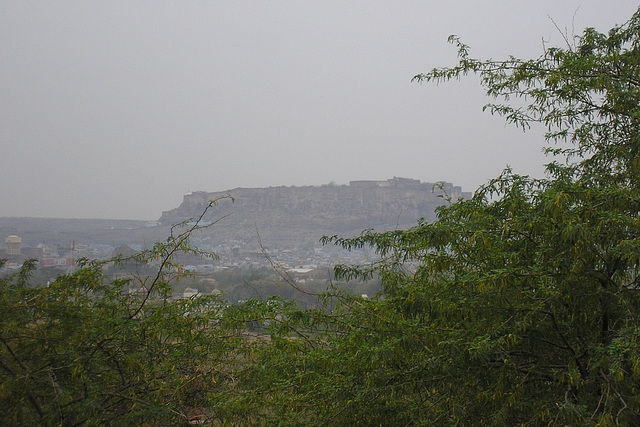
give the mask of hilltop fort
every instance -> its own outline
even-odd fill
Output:
[[[447,199],[470,198],[472,193],[463,192],[461,187],[446,182],[432,183],[412,179],[395,177],[387,180],[368,180],[352,181],[347,185],[335,185],[290,187],[240,188],[218,192],[197,191],[185,196],[180,207],[162,213],[160,221],[163,225],[179,223],[199,216],[210,201],[229,195],[235,200],[223,199],[205,215],[204,222],[209,223],[222,218],[209,232],[208,239],[213,245],[231,239],[246,242],[257,241],[258,234],[266,244],[294,249],[303,245],[315,244],[324,235],[354,235],[369,227],[378,230],[402,229],[414,225],[421,217],[429,221],[435,219],[435,208],[446,203]]]

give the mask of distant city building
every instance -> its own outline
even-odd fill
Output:
[[[74,266],[75,262],[76,261],[72,258],[44,258],[42,261],[42,265],[48,267],[56,266],[59,267],[66,266],[64,267],[69,267]]]
[[[8,256],[9,255],[19,255],[22,242],[22,238],[18,236],[14,235],[9,235],[5,240],[6,248]]]

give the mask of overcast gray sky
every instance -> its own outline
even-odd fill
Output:
[[[197,190],[220,191],[239,187],[344,184],[351,180],[405,177],[431,182],[445,180],[471,191],[498,174],[508,164],[521,174],[543,175],[542,133],[539,129],[526,135],[480,109],[488,100],[474,78],[439,85],[410,83],[411,77],[434,67],[455,65],[457,51],[445,41],[450,34],[459,35],[477,57],[538,57],[542,51],[542,40],[561,45],[562,38],[549,17],[570,34],[591,25],[602,32],[627,20],[638,7],[638,1],[565,0],[409,1],[236,1],[17,1],[0,0],[0,216],[136,219],[155,219],[181,203],[183,195]]]

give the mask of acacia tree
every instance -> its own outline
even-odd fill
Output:
[[[27,262],[18,273],[0,278],[0,424],[5,425],[189,425],[189,421],[210,421],[221,416],[211,395],[227,388],[233,377],[231,368],[243,355],[244,313],[228,308],[218,297],[206,296],[176,301],[171,299],[171,282],[187,273],[173,259],[180,252],[201,253],[190,246],[189,237],[201,227],[201,217],[184,229],[176,226],[167,240],[131,257],[100,262],[84,260],[76,272],[58,277],[47,287],[28,286],[35,263]],[[103,271],[105,263],[154,264],[156,273],[125,280],[106,280]]]
[[[291,423],[395,425],[435,423],[505,425],[534,424],[639,425],[640,421],[640,292],[638,271],[640,255],[640,10],[626,23],[602,34],[590,28],[565,47],[547,48],[539,59],[478,60],[471,57],[469,48],[454,37],[449,40],[458,47],[459,63],[455,67],[435,69],[415,77],[418,82],[442,82],[474,72],[495,102],[485,108],[526,129],[535,122],[547,126],[548,153],[556,158],[547,165],[548,178],[534,179],[508,170],[476,191],[472,199],[456,201],[438,210],[438,219],[432,223],[421,222],[409,230],[380,233],[366,232],[353,240],[333,236],[324,239],[349,249],[370,245],[382,258],[369,266],[338,266],[336,276],[347,279],[381,278],[385,297],[374,301],[360,301],[341,296],[342,309],[281,315],[289,325],[274,332],[274,337],[295,333],[301,339],[276,339],[260,353],[259,363],[246,367],[244,404],[261,401],[272,408],[252,415]],[[513,98],[524,100],[524,107],[509,103]]]

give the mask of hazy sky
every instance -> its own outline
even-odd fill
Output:
[[[183,195],[197,190],[220,191],[234,188],[291,185],[347,184],[349,180],[407,177],[431,182],[445,180],[471,191],[498,174],[508,163],[519,173],[543,176],[542,131],[524,134],[480,109],[488,100],[474,78],[439,85],[410,83],[411,77],[434,67],[455,65],[457,51],[445,41],[450,34],[458,34],[477,58],[536,57],[542,53],[542,39],[560,45],[562,38],[549,17],[570,34],[591,25],[602,32],[627,20],[638,7],[638,1],[565,0],[313,1],[160,1],[36,1],[0,0],[0,216],[136,219],[157,219],[163,211],[179,206]]]

